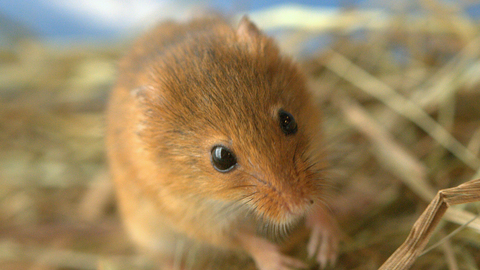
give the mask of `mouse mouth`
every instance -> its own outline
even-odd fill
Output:
[[[283,198],[278,196],[265,196],[258,199],[254,207],[257,213],[262,219],[266,219],[272,223],[279,224],[289,224],[301,219],[306,215],[309,210],[313,205],[312,200],[302,199],[302,198],[295,200],[288,198]]]
[[[264,212],[259,211],[258,216],[259,214],[258,232],[267,237],[276,241],[281,241],[283,240],[305,220],[305,217],[308,210],[304,208],[298,207],[293,208],[293,207],[286,204],[279,203],[278,211],[272,211],[272,210]]]
[[[283,220],[285,220],[285,222],[291,222],[292,220],[296,220],[301,218],[305,216],[308,211],[310,207],[307,203],[295,204],[288,203],[284,202],[284,205],[282,209],[284,215]]]
[[[283,178],[273,175],[262,175],[265,177],[254,177],[254,185],[252,185],[252,190],[254,195],[250,198],[249,203],[258,217],[268,220],[273,223],[280,224],[287,224],[304,217],[313,206],[320,195],[321,191],[316,183],[310,179],[303,179],[299,176],[287,177]]]

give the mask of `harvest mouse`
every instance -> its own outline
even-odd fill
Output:
[[[305,76],[291,59],[281,55],[275,42],[260,31],[248,18],[244,17],[237,27],[232,27],[220,18],[197,19],[185,24],[163,23],[139,39],[128,54],[120,61],[118,78],[110,97],[107,116],[107,145],[108,159],[124,224],[132,238],[140,247],[172,260],[179,241],[204,244],[216,249],[245,252],[253,259],[257,268],[261,270],[288,269],[305,267],[305,263],[280,251],[282,242],[277,240],[289,227],[304,226],[311,231],[307,249],[310,256],[315,258],[321,266],[333,263],[337,254],[339,234],[334,220],[325,207],[326,182],[325,177],[326,159],[322,141],[320,112],[307,89]]]

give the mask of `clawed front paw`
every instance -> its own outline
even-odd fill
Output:
[[[253,258],[258,269],[261,270],[282,270],[303,269],[308,268],[306,264],[300,260],[284,255],[276,244],[272,243],[265,239],[251,234],[243,233],[239,239],[242,245],[250,254]]]
[[[300,260],[288,256],[281,253],[277,246],[275,244],[265,241],[262,247],[263,251],[259,255],[254,257],[255,262],[259,270],[290,270],[299,268],[303,269],[308,268],[306,264]]]
[[[307,248],[308,254],[310,258],[314,257],[322,269],[326,267],[335,265],[338,253],[340,234],[337,223],[325,209],[317,209],[307,217],[307,226],[311,229],[311,233]]]

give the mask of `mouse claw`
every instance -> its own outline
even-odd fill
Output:
[[[320,264],[321,270],[329,266],[334,266],[337,260],[340,237],[340,232],[335,221],[328,212],[323,209],[319,208],[307,217],[307,225],[311,230],[311,235],[307,247],[307,251],[310,258],[315,257],[315,260]]]

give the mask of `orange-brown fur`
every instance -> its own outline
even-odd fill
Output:
[[[140,39],[120,64],[118,79],[110,98],[107,121],[107,139],[108,157],[122,215],[128,229],[137,243],[145,248],[169,255],[177,239],[206,243],[218,248],[243,249],[239,239],[243,233],[258,234],[258,228],[287,225],[306,215],[313,205],[320,203],[324,189],[324,163],[319,113],[306,87],[305,77],[291,59],[281,56],[275,43],[256,29],[254,25],[244,20],[236,30],[220,19],[200,19],[186,24],[164,23]],[[220,173],[213,168],[209,152],[215,144],[222,144],[233,150],[238,160],[238,166],[230,172]],[[298,133],[286,136],[280,129],[276,112],[281,108],[291,113],[298,124]]]

